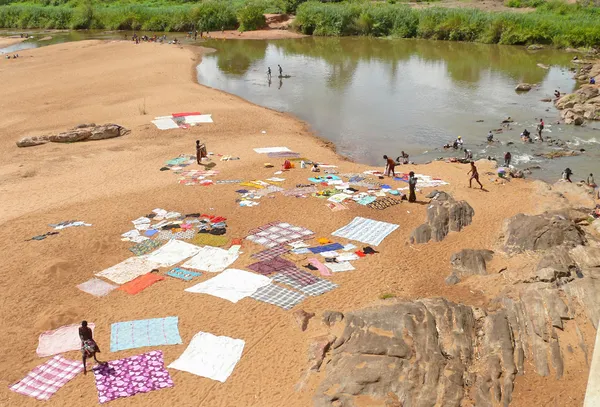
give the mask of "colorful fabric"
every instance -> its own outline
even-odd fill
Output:
[[[118,284],[123,284],[132,280],[141,275],[147,274],[152,270],[160,267],[159,264],[148,260],[147,256],[137,256],[135,257],[131,257],[116,265],[106,269],[103,271],[96,274],[96,276],[103,277],[112,281]]]
[[[318,296],[325,293],[333,290],[338,287],[338,285],[327,280],[318,278],[318,281],[310,285],[304,286],[300,284],[295,280],[289,277],[282,274],[278,274],[274,276],[273,281],[287,285],[302,292],[307,295],[312,296]]]
[[[347,210],[348,208],[347,206],[341,203],[330,202],[325,204],[329,209],[333,212],[344,210]]]
[[[105,296],[118,287],[117,285],[114,285],[97,278],[93,278],[83,283],[78,285],[77,288],[84,292],[98,297]]]
[[[161,230],[156,236],[155,240],[161,241],[178,240],[189,240],[193,239],[196,233],[194,230],[182,230],[174,232],[169,230]]]
[[[164,243],[157,240],[149,239],[137,244],[129,249],[134,255],[139,256],[149,253],[160,246]]]
[[[183,371],[224,383],[232,373],[242,354],[245,344],[244,340],[231,338],[224,336],[217,336],[204,332],[198,332],[192,339],[189,345],[180,357],[167,367]]]
[[[158,350],[122,359],[111,361],[105,364],[96,366],[93,370],[95,378],[99,401],[102,404],[119,398],[132,396],[141,393],[145,393],[156,390],[173,387],[174,385],[169,373],[164,366],[163,355],[162,351]]]
[[[290,196],[299,197],[312,194],[312,193],[316,193],[319,189],[315,186],[311,186],[307,187],[299,187],[283,191],[281,192],[285,196]]]
[[[280,152],[291,152],[290,148],[284,147],[268,147],[264,148],[254,148],[255,153],[264,154]]]
[[[193,238],[191,243],[201,246],[209,245],[215,247],[221,247],[227,245],[229,242],[229,238],[225,236],[221,235],[213,235],[209,233],[197,233]]]
[[[327,175],[325,176],[320,176],[314,177],[307,179],[311,182],[316,183],[326,182],[325,183],[332,181],[336,181],[341,180],[338,176],[334,175]]]
[[[266,275],[272,274],[286,268],[295,267],[295,264],[289,261],[279,257],[274,258],[254,263],[248,266],[249,269],[261,274]]]
[[[249,234],[246,239],[270,248],[290,242],[300,240],[306,240],[311,238],[314,236],[314,232],[302,227],[295,226],[284,222],[271,222],[270,224],[264,225],[249,232]]]
[[[190,281],[195,277],[201,276],[203,274],[197,272],[186,270],[182,268],[177,267],[167,272],[166,275],[171,277],[180,279],[186,281]]]
[[[377,200],[367,205],[368,207],[373,209],[382,210],[387,208],[401,203],[402,201],[398,199],[390,197],[385,197],[385,198]]]
[[[337,250],[343,249],[343,245],[342,245],[338,243],[333,243],[331,244],[314,247],[309,248],[310,251],[315,254]]]
[[[36,352],[39,357],[46,357],[70,351],[79,350],[81,345],[81,341],[79,337],[79,324],[70,324],[72,325],[63,326],[54,330],[47,331],[39,335],[38,346]],[[95,325],[94,323],[88,323],[88,326],[93,332]]]
[[[178,317],[172,317],[149,319],[112,323],[111,328],[111,339],[110,346],[111,352],[115,352],[130,349],[149,346],[170,345],[181,344],[182,342],[178,329]]]
[[[119,287],[119,289],[133,295],[138,293],[150,286],[158,281],[164,280],[164,276],[157,274],[153,273],[149,273],[144,275],[140,276],[133,280]]]
[[[299,285],[305,286],[313,284],[320,280],[319,278],[313,275],[294,266],[294,267],[285,268],[279,271],[279,273],[288,277],[296,281]]]
[[[251,257],[255,258],[262,261],[272,259],[288,252],[289,252],[289,249],[282,245],[278,246],[275,246],[271,248],[262,251],[254,254]]]
[[[310,258],[311,259],[308,259],[309,264],[310,264],[317,268],[318,271],[320,272],[321,276],[332,276],[332,275],[331,271],[327,268],[326,269],[325,265],[315,258]]]
[[[377,246],[391,233],[399,227],[399,225],[359,217],[355,217],[353,221],[332,233],[332,235],[352,240],[356,240],[369,245]]]
[[[236,303],[240,300],[253,294],[261,287],[270,284],[270,279],[264,276],[242,270],[232,269],[227,269],[215,277],[184,290],[187,292],[209,294]]]
[[[26,377],[9,387],[10,390],[40,400],[47,400],[75,376],[83,371],[83,366],[81,360],[74,361],[63,358],[61,355],[57,355],[43,364],[38,366],[28,373]]]
[[[251,298],[263,302],[275,305],[284,309],[289,310],[306,298],[306,296],[297,292],[272,284],[270,284],[258,289],[255,293],[251,295]]]

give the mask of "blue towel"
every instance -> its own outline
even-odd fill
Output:
[[[197,272],[191,271],[177,267],[166,273],[166,275],[172,277],[180,279],[186,281],[190,281],[195,277],[201,276],[203,274]]]
[[[321,176],[307,179],[309,180],[309,181],[314,183],[318,183],[336,180],[340,180],[340,178],[334,175],[327,175],[325,176]]]
[[[376,201],[377,198],[373,196],[367,196],[365,197],[356,202],[359,204],[362,205],[367,205],[375,201]]]
[[[342,249],[343,249],[344,246],[338,243],[335,243],[331,244],[309,248],[309,249],[312,253],[316,254],[324,252],[337,250]]]
[[[114,323],[111,326],[111,339],[110,348],[111,352],[142,347],[151,346],[183,344],[178,329],[178,317],[161,318],[140,320]]]

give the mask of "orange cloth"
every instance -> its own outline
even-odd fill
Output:
[[[164,280],[165,278],[164,276],[154,273],[150,273],[140,276],[118,288],[130,294],[136,294],[158,281]]]

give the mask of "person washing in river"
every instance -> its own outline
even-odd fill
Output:
[[[267,74],[268,79],[271,80],[271,76],[272,74],[271,69],[272,68],[268,67]]]
[[[487,139],[488,143],[490,143],[494,141],[494,137],[492,132],[491,129],[488,133]]]
[[[563,172],[562,176],[563,180],[567,181],[570,183],[572,182],[570,177],[573,175],[573,174],[570,168],[566,168]]]
[[[401,154],[398,158],[397,156],[396,162],[400,164],[408,164],[409,162],[409,155],[407,154],[403,151],[401,151]]]
[[[540,121],[537,127],[538,135],[540,141],[543,142],[542,132],[544,128],[544,124],[543,119],[540,119]]]
[[[504,156],[504,166],[508,168],[510,165],[512,157],[511,153],[507,151]]]
[[[382,158],[386,160],[386,165],[384,175],[388,176],[392,176],[395,177],[395,161],[387,156],[387,155],[382,156],[384,157]]]

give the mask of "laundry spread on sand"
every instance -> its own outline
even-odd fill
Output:
[[[166,275],[175,278],[180,279],[186,281],[191,281],[194,277],[198,277],[202,275],[202,273],[192,271],[177,267],[176,267],[166,273]]]
[[[338,176],[334,175],[326,175],[324,176],[320,176],[308,178],[309,181],[315,183],[326,183],[329,185],[332,185],[328,183],[334,181],[339,181],[341,180]]]
[[[60,230],[65,229],[71,227],[76,227],[85,226],[89,227],[93,225],[82,221],[69,220],[71,221],[65,221],[55,224],[49,224],[49,226],[54,228],[56,230]]]
[[[261,245],[271,248],[289,242],[301,240],[306,240],[314,237],[314,232],[302,227],[283,222],[272,222],[258,228],[251,230],[246,238],[248,240]]]
[[[93,368],[98,394],[99,402],[102,404],[119,398],[128,397],[141,393],[146,393],[156,390],[173,387],[174,385],[169,373],[164,366],[163,355],[162,351],[156,350],[122,359],[114,360],[98,365]]]
[[[257,259],[261,261],[265,260],[269,260],[289,252],[291,250],[286,247],[282,245],[279,245],[262,251],[251,255],[251,257]]]
[[[218,170],[184,170],[186,171],[176,172],[179,174],[178,183],[183,185],[192,186],[190,185],[208,186],[213,184],[214,181],[206,178],[211,177],[218,174]]]
[[[230,239],[228,237],[220,235],[213,235],[209,233],[197,233],[192,239],[193,244],[201,246],[206,245],[210,246],[219,247],[226,246],[229,242]]]
[[[343,245],[342,245],[338,243],[333,243],[331,244],[323,245],[309,248],[310,251],[315,254],[331,251],[342,249],[343,249]]]
[[[162,267],[170,267],[186,259],[195,255],[201,251],[200,247],[192,244],[177,240],[170,240],[170,241],[147,256],[147,260],[158,264]]]
[[[313,275],[294,266],[295,267],[290,267],[279,270],[279,274],[283,275],[297,282],[298,285],[302,286],[306,286],[311,285],[319,281],[319,278]]]
[[[181,128],[186,129],[191,126],[195,126],[202,123],[213,123],[212,116],[209,114],[202,114],[198,112],[190,112],[192,113],[182,114],[176,113],[169,116],[162,116],[156,117],[151,122],[160,130],[165,130]]]
[[[131,281],[126,283],[120,287],[118,289],[127,293],[133,295],[137,294],[148,287],[157,282],[165,279],[164,276],[158,274],[152,273],[147,274],[143,275],[136,278]]]
[[[271,158],[296,158],[300,157],[300,154],[295,152],[280,151],[278,152],[269,152],[268,151],[267,156]]]
[[[78,285],[77,288],[86,293],[99,297],[106,296],[112,291],[118,288],[118,286],[106,282],[100,279],[96,278],[92,278],[85,282]]]
[[[439,178],[432,177],[427,175],[419,174],[414,174],[417,179],[417,187],[419,188],[440,187],[438,186],[448,185],[448,182],[443,181]],[[408,183],[409,175],[410,174],[406,173],[394,178]]]
[[[47,331],[41,334],[38,339],[38,345],[36,353],[39,357],[46,357],[75,350],[79,350],[81,347],[81,341],[79,337],[79,324],[74,324]],[[88,327],[93,331],[95,327],[95,323],[88,323]]]
[[[368,207],[373,209],[382,210],[392,206],[400,204],[402,201],[398,199],[390,197],[384,197],[386,198],[376,200],[376,201],[372,202],[367,205]]]
[[[291,267],[295,267],[294,263],[280,257],[275,257],[270,259],[257,262],[249,265],[247,268],[263,275],[267,275],[272,274],[278,272],[283,269]]]
[[[343,210],[348,210],[349,208],[343,204],[342,203],[338,203],[330,202],[325,204],[332,212],[335,212]]]
[[[353,221],[332,233],[333,236],[345,238],[350,240],[354,240],[371,245],[377,246],[391,233],[399,227],[399,225],[369,219],[360,217],[355,217]]]
[[[47,400],[61,388],[77,375],[83,371],[83,365],[81,360],[69,360],[64,358],[60,355],[58,355],[33,369],[23,379],[9,387],[10,390],[40,400]]]
[[[257,289],[270,284],[270,279],[264,276],[242,270],[232,269],[227,269],[220,274],[208,280],[183,290],[187,292],[208,294],[217,297],[225,299],[234,303],[255,293]]]
[[[119,322],[111,324],[111,333],[110,348],[111,352],[115,352],[130,349],[151,346],[171,345],[182,344],[178,328],[178,317],[174,316],[169,317]]]
[[[254,152],[261,154],[275,153],[286,152],[291,152],[293,151],[286,147],[267,147],[265,148],[254,148]]]
[[[182,355],[167,367],[187,372],[224,383],[231,374],[241,357],[245,345],[245,341],[224,336],[216,336],[212,334],[204,332],[198,332],[192,339],[190,343]]]
[[[190,268],[203,271],[212,272],[220,272],[224,270],[238,258],[239,254],[236,252],[232,252],[216,247],[206,246],[198,249],[200,249],[197,254],[181,266],[184,268]]]
[[[286,310],[289,310],[306,298],[303,294],[297,292],[274,284],[270,284],[260,288],[253,294],[251,296],[253,299],[280,307]]]
[[[118,284],[124,284],[136,278],[137,277],[148,273],[152,270],[160,267],[159,263],[152,262],[147,259],[147,256],[138,256],[134,257],[131,257],[94,275],[108,279]]]
[[[293,279],[288,276],[281,274],[277,274],[273,277],[273,281],[276,282],[287,285],[302,292],[303,293],[310,296],[318,296],[325,293],[333,290],[338,287],[338,285],[327,280],[322,279],[318,278],[316,282],[312,284],[308,285],[304,285],[300,284],[297,280]]]
[[[351,263],[350,263],[346,261],[344,262],[329,262],[325,263],[325,266],[331,270],[333,272],[339,272],[355,270]]]
[[[321,276],[324,276],[328,277],[333,275],[332,274],[330,270],[322,263],[319,260],[315,258],[308,258],[308,263],[318,270],[320,272]]]
[[[139,256],[147,254],[159,247],[164,243],[162,241],[156,240],[147,239],[139,243],[134,246],[129,248],[129,249],[134,255]]]
[[[305,187],[298,187],[282,191],[282,194],[285,196],[302,197],[306,197],[318,191],[318,189],[316,186],[312,185],[313,186]]]

